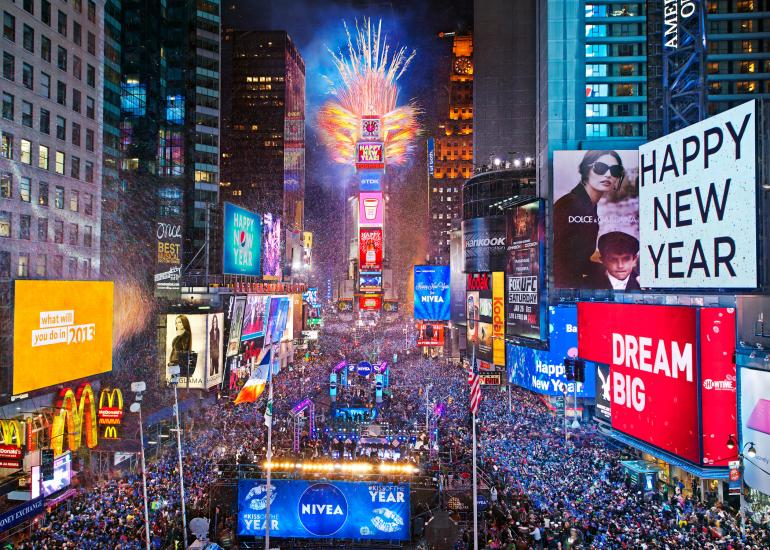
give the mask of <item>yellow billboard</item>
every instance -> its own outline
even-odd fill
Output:
[[[504,272],[492,272],[492,302],[493,334],[493,363],[497,366],[505,367],[505,341],[504,337],[505,321],[504,286]]]
[[[15,285],[13,374],[13,394],[15,395],[110,371],[112,366],[113,300],[113,283],[98,281],[70,281],[16,280]]]

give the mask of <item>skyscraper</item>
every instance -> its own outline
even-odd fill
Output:
[[[104,4],[90,0],[55,4],[26,0],[3,3],[2,72],[2,111],[0,121],[0,278],[53,278],[86,279],[98,278],[100,270],[102,172],[104,104]]]
[[[157,282],[173,287],[178,281],[178,269],[196,259],[187,273],[204,272],[205,264],[203,250],[207,235],[213,240],[219,187],[219,91],[220,5],[218,0],[202,0],[194,6],[180,0],[146,2],[135,0],[124,0],[123,5],[123,24],[120,143],[121,155],[121,182],[113,196],[115,212],[114,221],[124,233],[128,244],[144,243],[118,252],[144,264],[157,264],[144,270],[143,275],[155,272],[163,278]],[[162,254],[155,241],[173,246]]]
[[[448,115],[439,125],[432,142],[429,140],[429,156],[431,142],[433,146],[433,167],[432,174],[429,159],[430,237],[430,254],[432,264],[448,265],[449,257],[451,220],[461,218],[461,189],[465,180],[471,177],[473,170],[473,80],[474,76],[473,59],[473,38],[471,34],[442,33],[441,37],[452,38],[451,65],[448,88]]]
[[[305,153],[305,67],[303,59],[287,33],[282,31],[242,31],[229,29],[224,32],[224,53],[230,65],[225,75],[223,113],[224,135],[222,153],[222,200],[232,202],[259,213],[281,218],[287,239],[284,249],[284,264],[291,266],[292,252],[299,253],[298,245],[304,225]]]

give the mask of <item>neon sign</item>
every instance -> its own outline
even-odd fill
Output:
[[[84,383],[78,389],[76,394],[71,388],[65,388],[60,391],[56,407],[60,411],[54,416],[51,428],[51,447],[56,456],[61,455],[63,451],[65,427],[67,432],[68,449],[74,452],[80,448],[84,428],[86,439],[86,447],[95,448],[98,443],[98,430],[96,400],[90,383]]]

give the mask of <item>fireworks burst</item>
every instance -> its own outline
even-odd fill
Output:
[[[344,22],[347,39],[347,55],[329,50],[341,79],[341,85],[332,89],[335,98],[325,103],[319,111],[318,120],[322,138],[334,161],[343,164],[353,164],[355,160],[355,144],[359,139],[360,120],[363,115],[378,115],[382,118],[383,138],[386,159],[389,164],[403,164],[414,150],[414,140],[419,130],[417,118],[420,109],[412,102],[397,108],[398,90],[397,82],[409,66],[416,52],[403,47],[391,54],[386,36],[381,33],[382,21],[375,28],[370,19],[364,18],[361,27],[356,20],[355,39]]]

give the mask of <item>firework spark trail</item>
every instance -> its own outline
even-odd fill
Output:
[[[397,108],[398,92],[397,80],[404,74],[417,52],[409,53],[404,46],[391,55],[387,39],[382,33],[382,21],[375,28],[370,19],[364,18],[361,27],[356,20],[356,31],[353,37],[347,24],[343,23],[347,38],[347,56],[329,50],[341,80],[341,85],[333,88],[334,99],[323,105],[318,114],[318,121],[323,142],[329,150],[335,163],[351,164],[355,162],[355,144],[359,137],[358,130],[362,115],[380,115],[382,120],[385,155],[390,164],[403,164],[414,150],[414,140],[419,130],[417,118],[420,109],[412,102]]]

